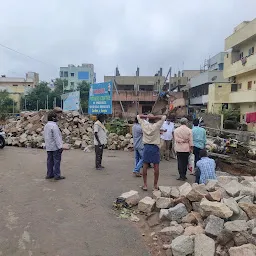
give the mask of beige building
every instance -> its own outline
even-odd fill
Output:
[[[231,83],[231,87],[229,97],[229,106],[233,108],[240,109],[241,118],[241,122],[245,122],[246,113],[256,112],[256,56],[255,52],[256,48],[256,19],[249,21],[245,21],[236,27],[232,35],[225,39],[225,51],[229,51],[226,55],[224,59],[224,77],[229,79]],[[256,124],[248,124],[248,130],[256,131]]]
[[[189,88],[189,86],[188,85],[191,78],[199,74],[200,74],[200,70],[184,70],[182,71],[180,73],[180,71],[172,77],[170,77],[169,84],[169,90],[172,91],[176,89],[179,91],[180,90],[188,90]]]
[[[140,76],[138,68],[135,76],[121,76],[117,68],[116,72],[116,76],[104,76],[104,82],[113,81],[114,84],[112,101],[113,115],[117,117],[135,117],[137,113],[151,112],[153,106],[158,97],[158,93],[162,88],[165,81],[165,77],[161,75],[161,70],[154,76]]]
[[[21,104],[21,100],[22,96],[29,92],[30,89],[35,87],[39,82],[39,74],[34,72],[27,72],[25,78],[17,77],[7,77],[3,75],[0,78],[0,91],[5,91],[5,90],[9,93],[11,98],[17,103],[17,109],[19,110]]]

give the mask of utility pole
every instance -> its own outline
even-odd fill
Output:
[[[47,111],[49,106],[48,105],[48,94],[47,97]]]
[[[37,110],[38,112],[39,105],[39,101],[37,99]]]

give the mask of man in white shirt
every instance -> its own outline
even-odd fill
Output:
[[[170,150],[173,137],[174,129],[174,124],[175,123],[171,122],[170,118],[167,118],[167,119],[164,123],[161,129],[163,131],[161,135],[161,159],[165,158],[168,162],[170,159]]]

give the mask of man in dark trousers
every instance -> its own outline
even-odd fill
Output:
[[[98,114],[97,116],[97,120],[94,125],[94,137],[95,153],[96,157],[95,155],[96,170],[101,170],[105,168],[102,165],[102,160],[104,145],[108,144],[107,143],[107,131],[103,123],[104,121],[104,114]]]
[[[62,136],[58,126],[56,122],[57,122],[57,115],[55,112],[51,111],[48,115],[48,121],[44,128],[44,137],[47,154],[47,174],[46,179],[50,179],[54,178],[54,180],[60,180],[65,179],[65,177],[61,175],[60,167],[61,159],[63,148]]]
[[[190,152],[193,152],[193,143],[192,130],[187,126],[188,122],[187,118],[182,118],[180,121],[181,126],[176,129],[175,128],[174,134],[175,146],[175,150],[177,153],[178,166],[179,174],[179,178],[176,179],[184,181],[187,179],[186,174],[187,170],[188,160]]]

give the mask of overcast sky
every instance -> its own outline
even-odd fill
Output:
[[[113,75],[116,66],[118,65],[121,75],[134,75],[138,64],[140,68],[141,75],[154,75],[159,68],[163,67],[165,75],[171,65],[174,72],[184,69],[198,69],[205,59],[224,50],[224,39],[232,33],[234,27],[244,20],[251,20],[256,18],[256,0],[137,0],[71,0],[42,0],[38,1],[26,0],[1,0],[0,31],[0,43],[28,55],[47,64],[44,64],[30,59],[0,47],[0,74],[5,74],[9,76],[22,76],[28,71],[35,71],[39,73],[41,80],[49,80],[59,76],[59,67],[71,64],[78,65],[82,63],[94,63],[97,76],[97,82],[103,81],[103,75]]]

